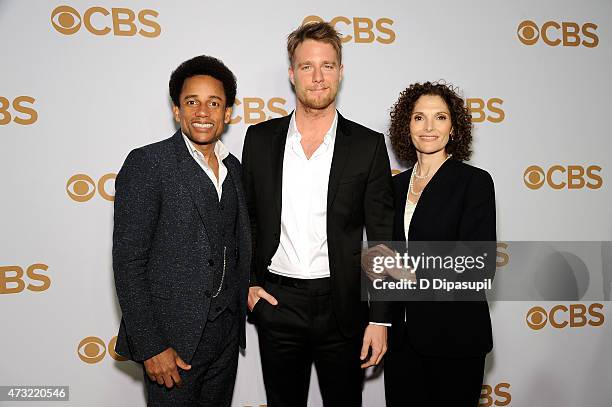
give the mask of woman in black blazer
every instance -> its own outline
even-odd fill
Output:
[[[492,177],[485,171],[464,163],[471,155],[471,117],[463,101],[451,87],[445,84],[425,82],[413,84],[401,93],[391,112],[390,138],[397,157],[412,167],[393,178],[395,201],[394,241],[496,241],[495,195]],[[487,302],[483,295],[483,300],[476,302],[417,302],[393,303],[393,316],[389,342],[390,349],[385,358],[385,383],[387,406],[433,406],[477,407],[480,395],[486,354],[492,349],[492,332]]]

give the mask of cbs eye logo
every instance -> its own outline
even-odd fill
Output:
[[[5,97],[0,96],[0,125],[6,125],[12,122],[22,125],[29,125],[35,123],[38,118],[38,112],[30,106],[36,101],[32,96],[18,96],[11,101]],[[12,104],[12,108],[17,114],[9,112]]]
[[[599,27],[593,23],[585,23],[581,26],[573,22],[563,22],[560,24],[554,21],[545,22],[540,29],[534,21],[527,20],[520,23],[517,29],[517,34],[520,41],[525,45],[531,46],[536,44],[541,37],[543,42],[549,46],[557,46],[559,45],[572,47],[576,47],[581,45],[588,48],[598,47],[599,39],[595,31]]]
[[[89,176],[85,174],[76,174],[68,179],[66,186],[66,192],[71,199],[77,202],[86,202],[93,198],[96,192],[96,182]],[[109,201],[114,201],[114,182],[116,178],[116,173],[109,173],[102,176],[97,183],[97,191],[102,198]],[[111,188],[107,185],[112,182],[113,186],[113,193],[108,192]]]
[[[134,10],[127,8],[111,8],[110,12],[105,8],[96,6],[89,8],[84,12],[82,18],[77,10],[72,7],[65,5],[61,5],[53,10],[51,16],[51,22],[56,31],[65,35],[72,35],[79,31],[82,25],[92,34],[100,36],[106,35],[112,32],[116,36],[123,36],[132,37],[138,34],[147,38],[154,38],[159,36],[161,32],[161,27],[154,19],[159,16],[159,12],[149,9],[143,9],[136,14]],[[138,20],[138,27],[135,21]]]
[[[593,189],[600,189],[604,183],[601,175],[602,167],[596,165],[592,165],[587,167],[575,165],[564,166],[558,165],[553,165],[546,171],[538,165],[531,165],[524,171],[523,180],[526,186],[530,189],[535,190],[539,189],[546,183],[553,189],[557,190],[566,189],[580,189],[584,188]]]
[[[601,312],[603,309],[603,304],[599,303],[593,303],[588,307],[583,304],[572,304],[568,306],[562,305],[556,305],[548,312],[543,307],[537,306],[530,309],[527,314],[525,320],[527,325],[533,330],[542,330],[547,324],[556,329],[562,329],[568,327],[575,328],[588,326],[599,327],[603,325],[605,321],[605,315]]]
[[[48,271],[48,265],[37,263],[27,267],[25,273],[23,268],[16,265],[4,266],[0,266],[0,294],[13,294],[20,293],[26,289],[35,292],[40,292],[48,290],[51,284],[50,277],[42,273]]]
[[[235,104],[233,111],[237,114],[230,119],[230,124],[236,124],[242,121],[246,124],[256,124],[270,119],[274,117],[280,117],[288,115],[288,112],[284,109],[286,102],[286,100],[280,97],[274,97],[267,100],[256,97],[245,97],[241,100],[236,97]],[[272,116],[273,114],[277,116]]]
[[[356,43],[372,43],[376,41],[382,44],[390,44],[394,42],[396,38],[396,34],[391,28],[394,22],[389,18],[381,18],[375,21],[369,18],[359,17],[350,18],[342,16],[338,16],[330,20],[329,23],[340,32],[345,31],[338,28],[338,25],[352,26],[352,35],[346,34],[341,35],[343,43],[353,41]],[[320,17],[315,15],[311,15],[304,18],[301,25],[316,22],[321,22],[325,21]]]
[[[505,117],[505,113],[501,106],[504,101],[499,98],[491,98],[487,100],[478,98],[467,98],[466,101],[467,108],[471,115],[471,121],[474,123],[480,123],[486,121],[493,123],[498,123],[503,121]]]
[[[80,341],[77,348],[77,354],[82,361],[89,364],[94,364],[100,362],[105,357],[108,348],[108,354],[115,360],[120,361],[124,361],[128,359],[117,354],[114,350],[118,336],[114,336],[109,342],[107,347],[102,339],[94,336],[89,336]]]
[[[511,385],[508,383],[499,383],[493,387],[493,386],[486,384],[482,385],[481,395],[479,401],[478,407],[505,406],[507,406],[511,403],[512,399],[510,392]]]

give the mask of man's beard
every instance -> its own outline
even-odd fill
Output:
[[[305,91],[304,94],[299,94],[298,99],[303,106],[309,109],[320,110],[324,109],[331,105],[335,100],[337,92],[330,91],[329,93],[324,96],[316,97],[308,97],[308,91]]]

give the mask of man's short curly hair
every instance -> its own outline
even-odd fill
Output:
[[[464,101],[458,94],[452,85],[441,82],[427,82],[423,83],[414,83],[400,93],[399,98],[391,109],[391,123],[389,131],[392,146],[398,159],[412,166],[417,160],[417,154],[409,133],[411,116],[417,100],[424,95],[436,95],[442,97],[448,107],[451,117],[453,140],[449,140],[446,146],[446,152],[458,160],[463,161],[469,160],[471,153],[472,136],[471,132],[472,128],[471,116]]]
[[[172,72],[169,83],[169,91],[172,101],[175,106],[180,106],[180,94],[185,80],[191,77],[199,75],[208,75],[222,82],[226,99],[226,107],[232,107],[235,101],[237,85],[236,78],[232,72],[223,62],[216,58],[204,55],[200,55],[193,58],[182,63]]]

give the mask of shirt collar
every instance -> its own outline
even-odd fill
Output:
[[[323,144],[327,146],[328,145],[334,142],[336,135],[338,117],[338,113],[339,112],[335,111],[335,115],[332,124],[324,136],[323,140]],[[301,142],[301,135],[298,130],[294,112],[291,117],[288,134],[288,139],[294,138]]]
[[[220,139],[215,142],[214,152],[220,162],[229,156],[229,151],[225,145],[221,141]],[[188,150],[192,157],[197,158],[201,158],[203,162],[207,165],[209,164],[203,159],[203,154],[193,146],[192,142],[189,139],[183,132],[182,134],[183,138],[186,144]]]

